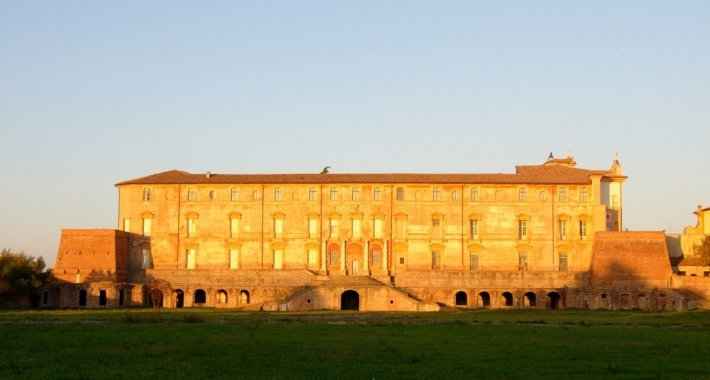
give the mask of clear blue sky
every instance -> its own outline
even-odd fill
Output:
[[[169,169],[197,172],[248,173],[318,172],[328,164],[336,172],[514,172],[514,165],[543,163],[551,151],[563,158],[571,150],[581,168],[609,168],[616,152],[629,178],[624,186],[625,226],[632,230],[681,230],[696,221],[692,213],[698,204],[710,206],[710,148],[710,1],[429,1],[184,2],[0,1],[0,231],[0,246],[43,256],[53,266],[61,228],[117,228],[117,182]]]

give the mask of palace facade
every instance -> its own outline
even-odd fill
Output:
[[[607,307],[680,308],[664,299],[678,298],[679,305],[695,301],[680,292],[674,292],[667,281],[671,271],[663,233],[623,233],[623,184],[626,179],[616,158],[609,170],[578,169],[572,156],[557,160],[551,156],[543,165],[519,166],[511,174],[329,174],[232,174],[194,174],[173,170],[118,183],[117,230],[63,230],[54,274],[63,282],[55,293],[57,307],[115,307],[160,302],[166,307],[235,307],[271,310],[352,309],[360,310],[438,310],[448,307]],[[655,265],[642,280],[625,278],[626,288],[619,290],[613,273],[633,273],[639,263],[623,261],[635,256],[645,265]],[[150,291],[158,290],[161,297],[150,299]],[[649,249],[635,252],[640,243]]]

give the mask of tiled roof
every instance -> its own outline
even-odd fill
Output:
[[[327,174],[218,174],[212,173],[209,177],[205,174],[194,174],[176,170],[168,171],[117,183],[116,186],[136,184],[200,184],[295,183],[306,183],[310,184],[331,183],[423,183],[456,184],[474,183],[481,184],[590,184],[590,175],[604,175],[608,171],[578,169],[555,165],[541,166],[517,166],[514,174],[499,173],[495,174],[432,174],[398,173],[342,174],[333,173]]]

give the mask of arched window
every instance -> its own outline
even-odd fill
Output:
[[[456,293],[455,298],[455,305],[458,306],[468,306],[467,295],[464,291],[460,291]]]
[[[206,303],[206,294],[204,290],[200,289],[199,289],[195,291],[194,296],[194,303],[197,304],[202,304]]]
[[[243,304],[249,304],[250,302],[250,293],[246,290],[241,290],[240,293],[240,303]]]
[[[226,291],[222,289],[218,291],[216,297],[216,303],[221,304],[226,304],[228,301],[228,295]]]

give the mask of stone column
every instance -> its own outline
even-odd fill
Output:
[[[321,262],[321,266],[320,266],[322,274],[327,274],[327,245],[326,241],[323,241],[322,244]]]
[[[382,267],[383,270],[385,274],[389,274],[388,267],[388,249],[389,241],[385,241],[383,247]]]
[[[346,261],[345,263],[346,257],[346,243],[344,240],[342,243],[342,247],[340,257],[340,268],[341,274],[346,274]]]
[[[366,274],[368,275],[370,274],[369,269],[369,239],[365,244],[364,261],[363,268]]]

